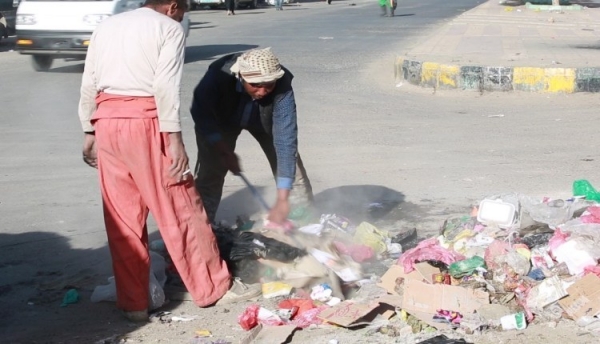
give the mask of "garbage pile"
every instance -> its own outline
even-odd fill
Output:
[[[257,302],[250,304],[238,318],[239,325],[248,332],[245,342],[267,338],[282,338],[282,344],[298,329],[319,326],[335,326],[351,329],[366,328],[368,333],[394,337],[413,336],[419,333],[441,334],[422,343],[467,343],[446,337],[479,334],[485,331],[523,330],[534,322],[555,328],[560,321],[572,320],[586,332],[600,337],[600,264],[600,198],[600,194],[586,181],[575,181],[573,198],[565,199],[537,198],[519,194],[504,194],[487,197],[473,207],[471,213],[444,221],[437,235],[411,245],[417,235],[416,231],[385,231],[365,221],[355,225],[345,217],[333,214],[324,214],[314,223],[283,230],[252,229],[253,225],[241,220],[236,228],[214,227],[221,252],[235,276],[247,283],[261,283],[266,307]],[[368,271],[369,265],[389,261],[382,275]]]
[[[288,326],[290,335],[293,329],[325,324],[349,328],[367,327],[373,332],[395,337],[423,332],[451,331],[459,335],[498,330],[522,330],[534,322],[553,327],[565,319],[573,320],[585,331],[600,336],[600,282],[600,205],[595,202],[600,198],[586,181],[575,181],[575,197],[568,199],[536,198],[518,194],[495,195],[482,200],[468,215],[447,219],[440,228],[439,235],[420,241],[418,245],[403,252],[400,241],[393,240],[390,233],[365,222],[355,226],[339,215],[323,215],[318,223],[302,227],[277,239],[282,240],[302,234],[320,237],[321,247],[304,246],[307,253],[338,276],[342,293],[338,293],[327,283],[297,286],[288,285],[277,272],[271,276],[274,281],[263,280],[263,293],[266,298],[279,297],[281,301],[276,309],[263,308],[258,304],[251,304],[239,318],[240,327],[260,333],[274,326]],[[383,276],[367,276],[360,266],[367,261],[398,258]],[[405,238],[416,234],[404,232],[396,237]]]

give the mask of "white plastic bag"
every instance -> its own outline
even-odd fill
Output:
[[[149,310],[153,310],[162,306],[165,301],[165,296],[163,288],[167,278],[166,273],[166,263],[163,257],[156,252],[150,251],[150,259],[151,261],[149,275]],[[116,302],[116,288],[114,276],[108,278],[109,284],[96,286],[90,298],[93,303],[105,301],[112,302]]]

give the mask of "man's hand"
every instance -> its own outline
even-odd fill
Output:
[[[239,175],[241,169],[239,164],[239,160],[237,156],[223,141],[220,141],[215,144],[215,148],[217,151],[221,159],[221,163],[230,171],[235,175]]]
[[[169,149],[170,157],[172,160],[172,164],[169,169],[169,173],[171,177],[177,179],[177,182],[180,182],[185,179],[189,172],[189,160],[187,155],[185,149],[182,138],[181,132],[175,132],[171,133],[168,133],[169,137]]]
[[[279,225],[283,225],[286,223],[290,210],[289,195],[290,191],[283,189],[278,189],[277,200],[275,204],[272,208],[268,216],[268,220],[275,223]]]
[[[97,160],[97,156],[96,141],[94,133],[85,133],[83,147],[83,159],[86,164],[94,168],[98,168]]]

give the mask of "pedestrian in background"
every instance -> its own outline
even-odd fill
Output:
[[[283,10],[282,5],[283,7],[283,0],[274,0],[275,2],[275,9],[279,11]]]
[[[227,15],[235,15],[235,0],[226,0]]]
[[[379,0],[379,4],[382,10],[382,16],[390,17],[394,17],[394,12],[397,6],[397,1],[395,0]],[[389,15],[388,12],[388,8],[389,10]]]

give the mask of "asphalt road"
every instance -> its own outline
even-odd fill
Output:
[[[191,92],[210,62],[222,54],[258,47],[271,47],[293,74],[299,113],[300,147],[317,198],[325,211],[339,211],[358,218],[368,203],[385,199],[403,202],[393,219],[418,225],[432,218],[463,210],[483,196],[510,191],[552,196],[568,195],[574,178],[596,178],[597,164],[595,157],[599,142],[596,132],[598,98],[586,95],[558,95],[437,93],[394,83],[392,60],[448,19],[481,2],[477,0],[444,1],[426,0],[402,0],[394,18],[383,18],[375,1],[335,1],[329,6],[322,2],[304,2],[287,6],[281,13],[269,8],[237,11],[237,16],[227,17],[223,11],[193,11],[182,91],[183,104],[191,103]],[[27,339],[28,333],[18,334],[25,326],[39,327],[45,310],[76,312],[58,308],[56,300],[35,300],[42,308],[34,309],[26,303],[41,294],[39,284],[56,276],[87,275],[99,282],[111,274],[96,174],[81,161],[81,131],[76,113],[82,63],[58,61],[50,73],[35,73],[30,67],[28,58],[3,48],[0,58],[0,224],[0,338]],[[237,146],[247,175],[269,198],[273,199],[273,183],[266,160],[249,135],[243,135]],[[228,177],[219,218],[232,221],[238,213],[254,213],[260,209],[239,179]],[[192,162],[196,162],[191,117],[183,110],[184,135]]]

